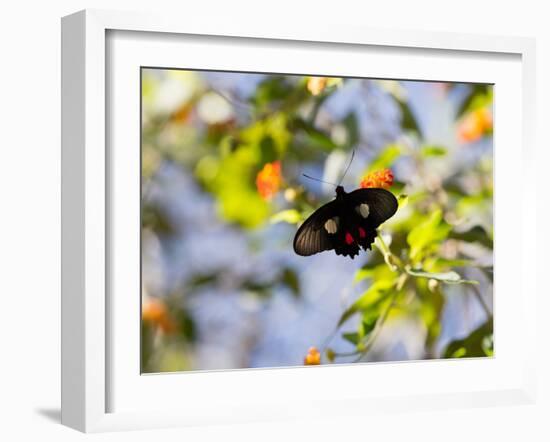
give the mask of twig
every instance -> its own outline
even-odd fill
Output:
[[[363,348],[360,352],[360,355],[354,362],[360,361],[372,347],[374,343],[379,335],[384,324],[388,317],[390,312],[395,305],[395,301],[398,293],[400,293],[409,277],[407,273],[402,273],[398,279],[393,293],[390,302],[383,313],[378,319],[374,329],[369,336],[369,337]]]
[[[216,88],[212,87],[210,89],[214,92],[220,96],[227,102],[235,106],[240,107],[247,110],[249,114],[249,115],[253,113],[254,107],[248,103],[235,98]]]
[[[383,256],[384,260],[388,266],[392,271],[396,272],[401,265],[402,267],[401,261],[394,255],[392,253],[389,248],[384,241],[380,233],[377,230],[377,236],[375,240],[375,245],[379,250]],[[394,264],[397,263],[398,265]]]
[[[407,273],[403,272],[397,279],[391,299],[383,313],[378,318],[374,328],[368,336],[368,338],[363,347],[360,351],[348,354],[350,356],[358,353],[359,357],[353,362],[359,362],[371,348],[378,336],[391,310],[395,304],[395,299],[397,295],[402,289],[409,276]],[[396,272],[403,268],[403,264],[400,259],[393,254],[377,230],[377,236],[375,240],[375,245],[379,250],[383,256],[386,263],[391,270]],[[338,324],[335,328],[324,341],[322,348],[326,348],[337,333],[341,324]],[[337,357],[344,354],[336,354]]]
[[[359,357],[352,362],[359,362],[370,350],[374,344],[379,335],[381,331],[383,326],[387,319],[391,310],[395,304],[395,299],[399,291],[395,290],[393,294],[390,302],[383,313],[378,319],[375,326],[374,330],[370,333],[369,337],[361,351],[359,353]]]
[[[348,352],[333,352],[333,355],[336,357],[347,357],[354,356],[360,353],[357,350],[356,351]]]

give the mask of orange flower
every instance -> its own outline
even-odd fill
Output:
[[[473,142],[478,140],[492,129],[493,125],[492,113],[486,108],[480,108],[470,112],[463,117],[458,124],[457,135],[460,141],[465,142]]]
[[[308,353],[304,359],[304,364],[307,365],[320,365],[321,361],[321,355],[317,348],[315,347],[310,347],[308,351]]]
[[[319,95],[325,88],[327,86],[328,78],[326,77],[309,77],[307,81],[307,88],[310,93],[315,96]]]
[[[151,298],[143,302],[142,309],[142,320],[149,323],[158,328],[165,334],[171,334],[175,333],[177,329],[177,325],[168,312],[168,310],[164,302],[158,299]]]
[[[392,186],[394,179],[393,174],[391,170],[386,168],[386,169],[377,170],[369,173],[363,177],[360,183],[360,188],[381,188],[388,189]]]
[[[262,169],[257,175],[256,180],[256,184],[258,191],[262,197],[267,200],[271,199],[278,191],[282,184],[281,165],[279,160],[271,163],[266,163]]]

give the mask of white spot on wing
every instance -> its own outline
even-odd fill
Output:
[[[331,218],[325,222],[324,227],[326,231],[330,234],[333,234],[337,232],[338,228],[337,221],[338,223],[338,219],[336,216],[335,218]]]
[[[368,217],[370,213],[370,209],[368,205],[369,204],[363,203],[356,207],[356,209],[357,213],[361,215],[363,218],[367,218]]]

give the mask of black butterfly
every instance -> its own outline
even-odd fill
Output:
[[[358,189],[348,193],[339,184],[336,188],[336,198],[318,209],[300,226],[294,239],[294,251],[300,256],[309,256],[327,250],[334,249],[337,255],[349,256],[353,259],[359,252],[360,246],[365,250],[370,249],[376,235],[377,227],[395,214],[398,206],[397,198],[390,192],[381,188],[366,188]]]

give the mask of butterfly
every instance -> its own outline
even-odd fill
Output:
[[[370,249],[377,234],[377,228],[396,213],[398,205],[397,199],[390,191],[380,188],[361,188],[348,193],[344,190],[343,186],[339,185],[336,188],[336,198],[316,210],[299,228],[295,236],[293,244],[294,250],[298,255],[309,256],[327,250],[334,250],[337,255],[348,256],[353,259],[359,253],[360,247],[365,250]]]

